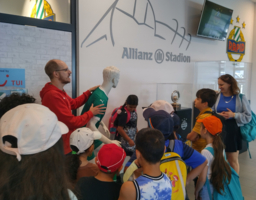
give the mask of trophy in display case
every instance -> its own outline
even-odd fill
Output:
[[[173,101],[172,105],[175,111],[182,109],[181,108],[181,104],[177,103],[180,97],[180,94],[178,90],[176,90],[172,92],[171,96],[171,100]]]

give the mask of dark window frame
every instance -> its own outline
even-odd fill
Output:
[[[43,28],[57,30],[69,32],[71,32],[72,38],[71,37],[72,53],[72,98],[76,98],[77,96],[77,67],[77,61],[76,38],[76,31],[77,21],[76,17],[77,9],[77,0],[70,0],[70,24],[58,22],[55,22],[32,18],[14,15],[8,14],[0,13],[0,22],[13,24],[24,25],[35,26],[39,28]],[[74,112],[73,110],[73,114],[76,114],[75,110]]]

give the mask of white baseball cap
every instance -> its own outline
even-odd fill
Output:
[[[16,155],[19,162],[21,159],[21,155],[29,155],[34,154],[45,151],[54,145],[61,137],[61,135],[67,133],[69,130],[67,126],[63,123],[59,122],[55,114],[46,107],[42,105],[33,103],[29,104],[24,104],[16,107],[10,110],[1,117],[0,124],[0,134],[1,138],[0,145],[0,149],[4,152],[11,155]]]
[[[156,111],[163,110],[168,113],[172,115],[174,111],[173,106],[168,102],[164,100],[157,100],[151,104],[150,107],[154,109]]]
[[[92,131],[91,129],[85,127],[83,128],[79,128],[74,131],[70,136],[70,144],[71,148],[73,151],[72,146],[75,146],[78,150],[79,151],[75,153],[79,154],[84,153],[85,149],[86,150],[93,144],[94,140],[100,139],[102,136],[100,132],[96,131]]]

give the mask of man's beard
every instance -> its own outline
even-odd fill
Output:
[[[61,75],[59,79],[59,80],[62,84],[66,84],[70,83],[70,80],[65,80]]]

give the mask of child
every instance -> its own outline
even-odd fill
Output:
[[[35,103],[30,103],[17,106],[7,112],[1,117],[0,124],[0,189],[0,199],[17,199],[21,200],[48,199],[77,200],[73,193],[67,188],[70,188],[65,172],[62,135],[68,133],[68,127],[61,122],[59,122],[56,115],[46,107]]]
[[[134,142],[136,133],[137,133],[137,117],[136,108],[138,104],[138,97],[135,95],[129,95],[126,100],[126,101],[119,111],[117,111],[118,115],[114,123],[115,127],[117,127],[117,131],[120,137],[121,144],[125,151],[127,155],[127,156],[131,156],[135,150]],[[126,124],[128,115],[127,112],[130,112],[130,119],[128,123],[127,122]]]
[[[213,193],[213,189],[219,193],[223,193],[224,187],[223,180],[227,178],[229,183],[231,176],[231,171],[230,167],[226,161],[223,154],[224,152],[224,145],[221,139],[220,135],[222,131],[222,123],[220,119],[214,116],[210,116],[203,119],[197,120],[197,123],[201,123],[201,127],[200,132],[202,138],[206,140],[207,143],[206,149],[202,150],[202,154],[206,157],[208,161],[207,165],[201,173],[197,181],[195,193],[196,199],[201,199],[206,200],[211,199],[208,192],[207,187],[205,184],[206,180],[206,175],[210,181],[211,196]],[[214,158],[211,152],[207,148],[214,148]]]
[[[180,129],[180,120],[179,116],[175,113],[174,113],[170,116],[172,116],[174,124],[173,130],[173,134],[171,134],[169,138],[171,140],[175,140],[173,139],[177,140],[180,139],[178,140],[182,140],[181,136],[176,132]]]
[[[151,199],[155,199],[162,200],[171,199],[172,189],[171,182],[165,174],[160,171],[160,161],[164,153],[165,149],[165,140],[163,134],[158,130],[150,128],[144,128],[137,133],[135,144],[136,142],[136,152],[138,165],[142,167],[144,175],[140,176],[136,180],[132,182],[128,181],[124,183],[121,189],[120,193],[119,200],[128,200]]]
[[[202,119],[206,117],[211,116],[211,113],[204,113],[207,112],[212,112],[212,111],[211,107],[215,104],[216,98],[216,93],[214,90],[210,89],[201,89],[197,91],[196,96],[197,98],[194,100],[195,106],[200,112],[197,118],[195,119]],[[192,148],[193,148],[199,152],[200,152],[204,149],[206,145],[206,141],[200,136],[200,130],[201,124],[198,122],[196,122],[193,129],[192,130],[187,136],[187,139],[191,141],[192,141]]]
[[[95,177],[82,177],[77,183],[77,189],[79,200],[93,200],[97,199],[112,200],[116,200],[118,199],[121,186],[121,182],[114,182],[113,179],[115,175],[118,175],[122,168],[122,165],[126,156],[125,151],[120,147],[115,144],[104,144],[99,151],[96,158],[96,163],[100,171]]]
[[[176,124],[180,121],[178,116],[174,118],[168,113],[166,111],[162,110],[155,111],[153,108],[146,108],[148,109],[144,110],[143,115],[148,124],[149,127],[154,128],[160,131],[162,131],[161,132],[165,139],[165,143],[166,149],[167,149],[171,152],[175,152],[175,153],[179,154],[186,164],[188,166],[192,167],[192,170],[188,173],[187,178],[187,183],[189,182],[199,175],[206,165],[207,163],[205,157],[181,141],[179,140],[173,140],[173,145],[172,149],[169,149],[171,140],[169,139],[172,134],[173,134],[174,126]],[[126,166],[127,171],[125,172],[123,180],[126,181],[129,179],[134,170],[137,170],[136,164],[136,155],[133,155],[127,163]]]
[[[67,155],[65,158],[66,166],[68,170],[68,174],[71,182],[75,183],[82,177],[86,177],[95,176],[99,173],[99,169],[96,164],[90,163],[87,159],[87,157],[91,155],[94,149],[94,140],[98,139],[101,137],[101,133],[97,132],[98,131],[93,131],[88,128],[80,128],[76,130],[70,135],[70,146],[72,150],[75,155]]]

